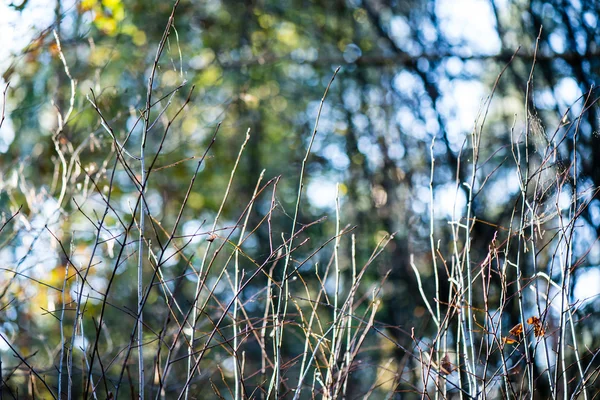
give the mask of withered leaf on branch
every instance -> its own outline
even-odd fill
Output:
[[[452,364],[448,355],[449,354],[445,354],[441,361],[440,371],[439,371],[441,374],[448,375],[452,373],[453,371],[457,369],[457,367]]]
[[[540,319],[536,316],[533,316],[526,320],[527,324],[533,325],[534,329],[534,336],[537,338],[542,337],[545,335],[545,331],[543,327],[543,325]]]
[[[512,335],[516,336],[520,336],[523,332],[523,325],[520,323],[516,325],[508,332]]]

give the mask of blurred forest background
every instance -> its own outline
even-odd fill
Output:
[[[3,395],[10,397],[135,398],[139,390],[137,347],[138,262],[143,261],[145,397],[234,398],[293,397],[306,370],[301,397],[360,398],[421,398],[422,393],[444,397],[529,398],[535,389],[541,398],[591,398],[599,392],[600,344],[600,203],[595,193],[600,184],[600,110],[596,104],[600,67],[600,2],[571,0],[328,0],[183,0],[176,5],[165,0],[24,0],[7,2],[5,28],[30,39],[2,61],[2,121],[0,129],[0,260],[0,351]],[[139,183],[147,177],[143,199],[147,207],[143,249],[139,254]],[[535,315],[542,321],[522,344],[518,324]],[[336,335],[337,311],[347,318],[348,337]],[[321,99],[337,67],[341,66],[321,107]],[[145,137],[145,168],[140,163],[140,143]],[[221,205],[237,159],[238,164],[225,202]],[[165,44],[155,66],[158,44]],[[238,159],[248,128],[250,137]],[[152,98],[146,91],[152,75]]]

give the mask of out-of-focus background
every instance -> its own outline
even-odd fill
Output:
[[[365,270],[355,309],[376,298],[380,305],[351,370],[349,396],[411,398],[431,389],[437,378],[424,382],[421,366],[443,336],[448,355],[447,396],[459,395],[459,389],[490,377],[488,396],[510,393],[507,377],[529,370],[535,387],[543,398],[579,392],[581,384],[596,394],[599,365],[600,205],[596,190],[600,183],[600,112],[596,104],[600,67],[600,3],[593,1],[536,0],[384,1],[374,0],[182,1],[179,5],[153,81],[156,125],[147,137],[148,165],[160,148],[145,195],[149,212],[144,275],[147,285],[152,282],[144,312],[149,351],[146,359],[148,396],[177,394],[186,381],[186,346],[173,349],[173,370],[169,385],[160,385],[161,358],[155,349],[170,342],[168,317],[191,308],[199,278],[214,290],[205,315],[220,315],[232,297],[231,281],[218,275],[238,240],[228,236],[249,203],[262,170],[265,182],[280,175],[275,193],[270,186],[255,202],[245,230],[252,233],[243,244],[241,281],[245,281],[291,233],[297,197],[298,179],[324,92],[337,66],[341,66],[322,107],[318,129],[306,167],[297,230],[302,229],[289,269],[298,267],[287,318],[303,322],[304,288],[323,288],[319,301],[331,308],[335,287],[348,294],[352,283],[352,260]],[[36,393],[42,376],[56,392],[61,348],[72,346],[76,396],[92,392],[81,381],[108,376],[98,390],[113,392],[117,382],[136,381],[135,357],[122,361],[136,323],[137,233],[123,236],[138,201],[139,149],[148,80],[173,3],[161,0],[19,0],[0,4],[0,69],[4,120],[0,128],[0,208],[4,225],[0,234],[0,348],[3,394]],[[190,383],[192,393],[209,386],[229,399],[239,359],[225,345],[203,355],[201,370]],[[259,273],[242,291],[247,332],[263,324],[267,281],[283,282],[279,264],[271,276]],[[239,346],[245,353],[246,397],[258,396],[268,384],[259,373],[263,350],[249,333]],[[544,327],[543,344],[526,343],[509,351],[509,330],[532,315],[540,316]],[[291,322],[281,346],[289,381],[296,381],[305,342]],[[207,245],[225,244],[218,267],[197,278]],[[350,235],[343,235],[333,263],[337,197],[340,227],[354,226],[355,250]],[[132,170],[118,164],[113,139],[101,122],[100,114],[129,155],[124,156]],[[220,206],[248,127],[251,133],[221,213]],[[442,315],[470,327],[439,336]],[[186,190],[218,124],[219,132],[198,173],[191,193]],[[163,247],[185,201],[175,237],[181,252]],[[170,298],[157,283],[154,255],[162,253],[160,278],[174,292]],[[465,273],[469,296],[452,286],[459,269]],[[373,262],[372,253],[391,233],[393,237]],[[227,343],[232,333],[219,331],[214,343]],[[311,371],[310,381],[318,394],[323,385]],[[461,350],[460,331],[474,350]],[[194,92],[182,113],[176,114],[194,85]],[[111,208],[105,219],[102,215],[109,192]],[[174,298],[183,311],[165,303]],[[331,271],[340,264],[339,282]],[[81,320],[73,303],[80,299]],[[100,316],[105,327],[98,335]]]

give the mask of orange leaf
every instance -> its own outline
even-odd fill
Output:
[[[541,325],[540,323],[540,326],[535,326],[534,329],[534,333],[535,337],[542,337],[545,335],[545,331]]]
[[[527,323],[534,326],[534,336],[537,337],[541,337],[545,335],[545,331],[543,327],[543,325],[541,321],[538,317],[534,316],[530,317],[527,321]]]
[[[516,336],[520,336],[523,332],[523,325],[520,323],[516,325],[508,332],[512,335]]]
[[[509,344],[514,344],[518,341],[513,338],[508,337],[504,337],[502,338],[504,343]]]

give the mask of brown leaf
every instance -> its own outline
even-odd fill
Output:
[[[518,341],[514,338],[508,337],[503,337],[502,339],[505,344],[514,344]]]
[[[545,331],[543,327],[543,325],[541,321],[538,317],[534,316],[527,319],[527,323],[534,326],[534,336],[540,338],[538,337],[542,337],[545,335]]]
[[[523,332],[523,326],[520,322],[519,324],[515,325],[509,332],[511,335],[519,337]]]
[[[450,361],[448,354],[445,354],[441,361],[440,371],[438,371],[442,374],[448,375],[452,373],[456,368]]]

